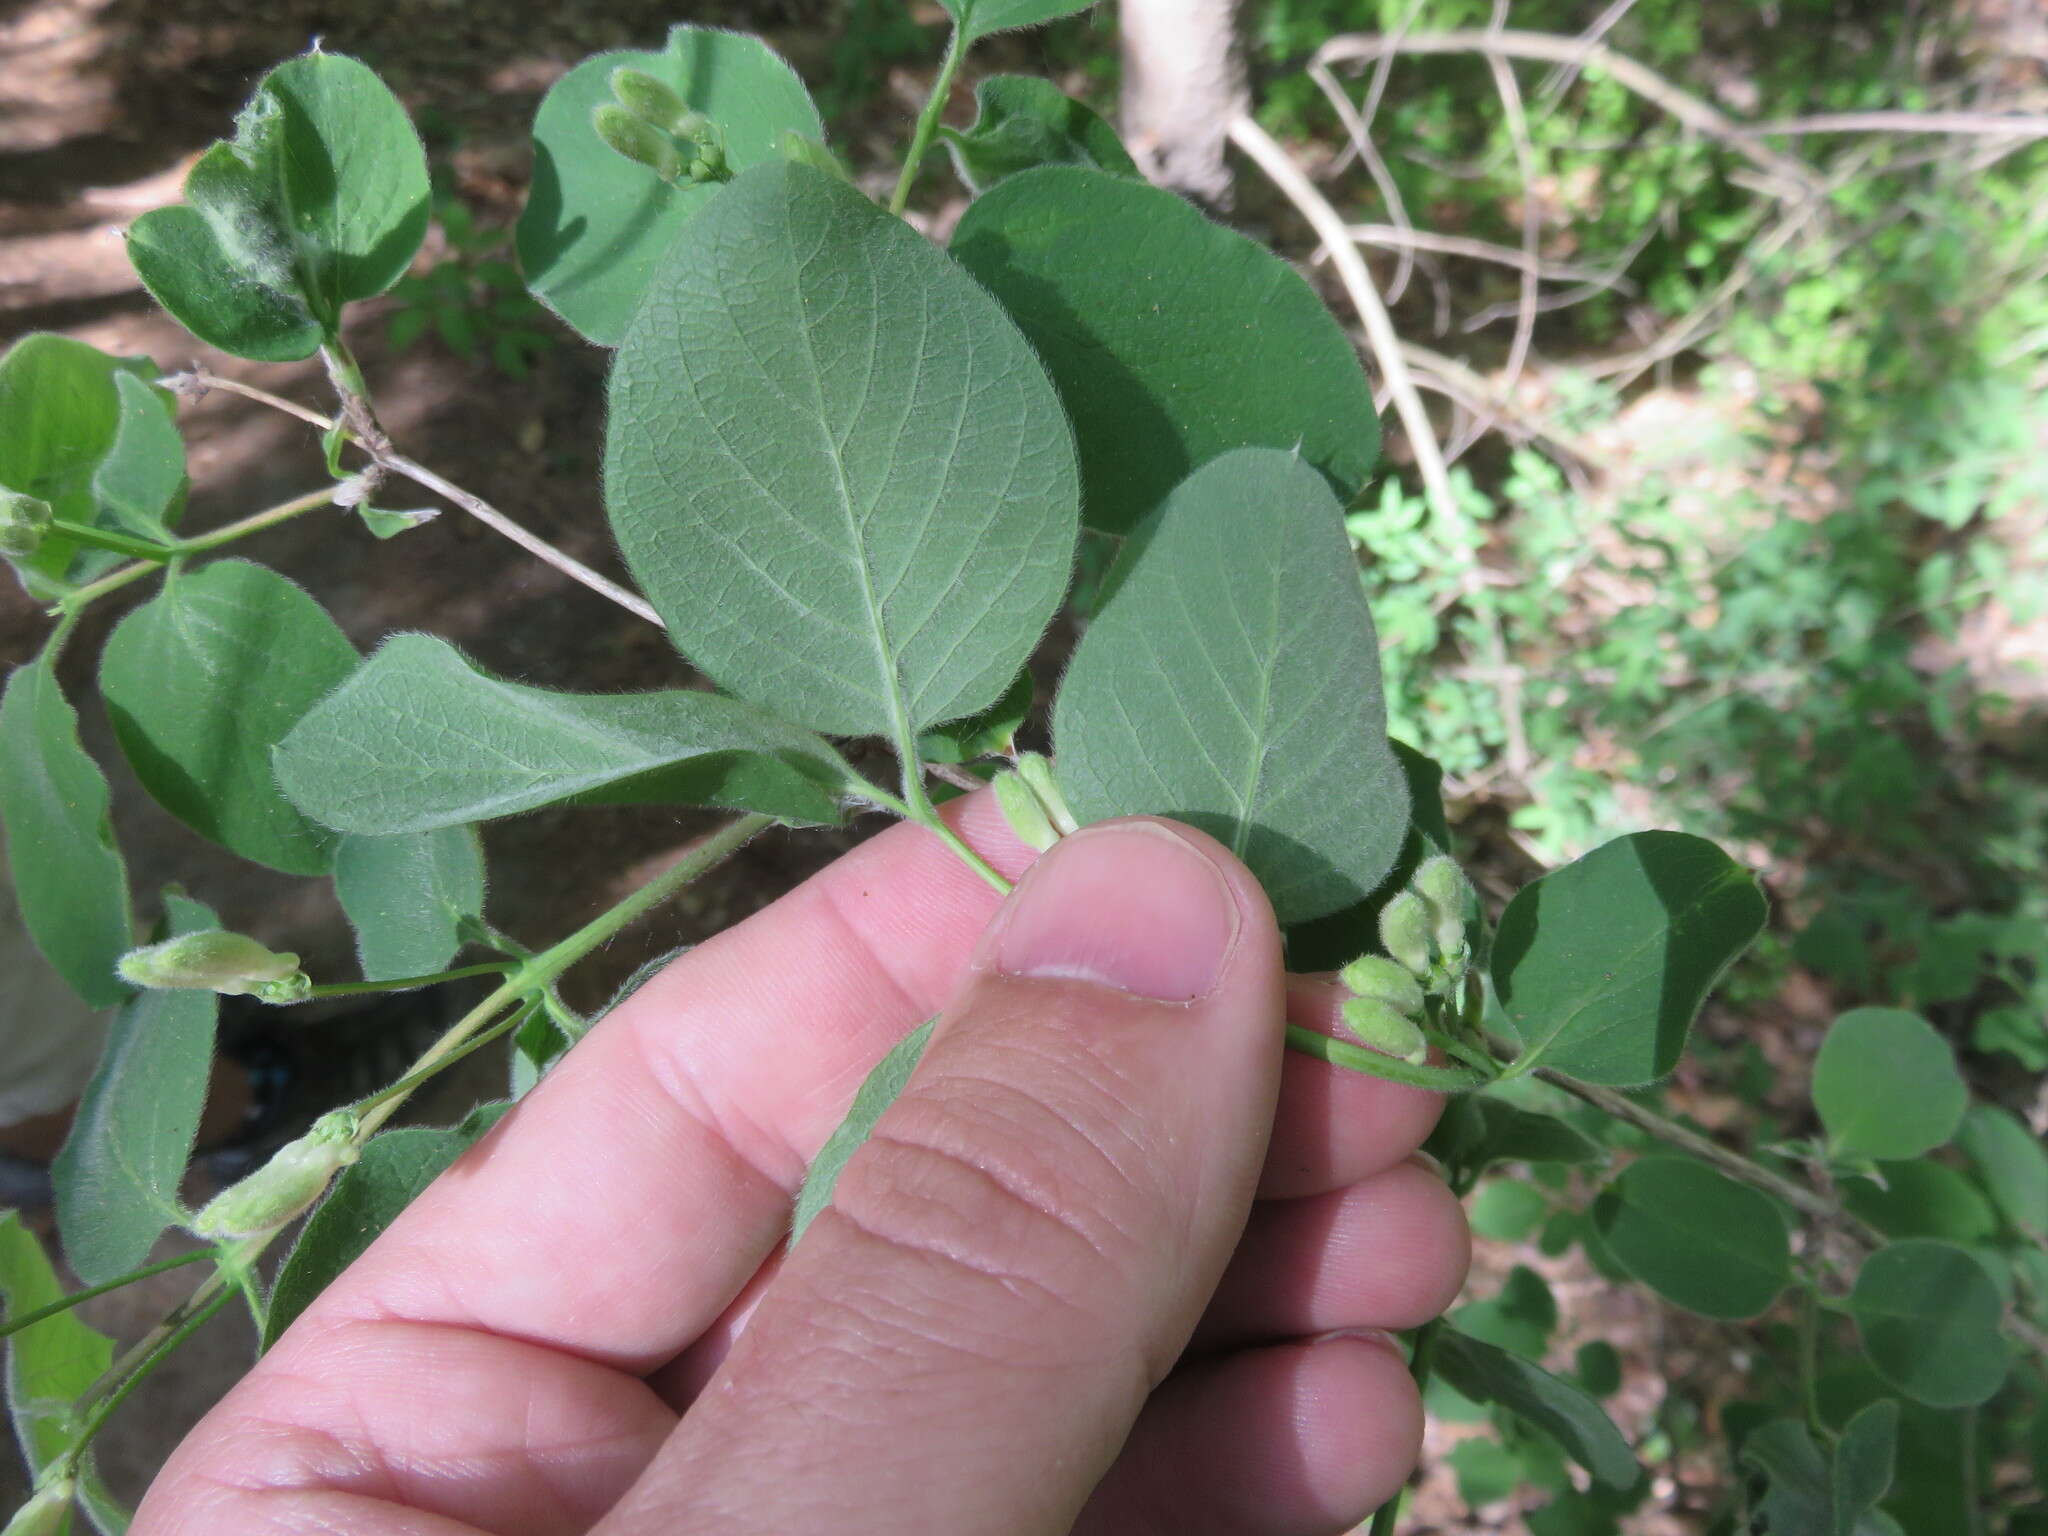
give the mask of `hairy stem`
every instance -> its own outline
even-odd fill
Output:
[[[899,178],[890,200],[889,212],[900,217],[905,210],[923,157],[935,133],[955,77],[969,46],[962,29],[956,24],[929,95],[916,123]]]
[[[135,581],[163,571],[165,560],[214,550],[332,503],[333,487],[307,493],[211,531],[173,542],[148,558],[121,567],[63,597],[55,611],[75,613],[92,602]]]
[[[144,1342],[147,1351],[129,1365],[104,1398],[94,1407],[62,1455],[63,1476],[75,1476],[82,1456],[102,1427],[146,1376],[205,1324],[230,1300],[232,1291],[217,1273],[189,1299],[186,1307],[171,1315],[179,1319],[173,1327],[160,1326]]]
[[[109,530],[59,518],[50,520],[49,531],[82,545],[153,562],[169,560],[175,552],[171,546],[159,542],[133,537]]]
[[[1425,1391],[1429,1382],[1432,1346],[1443,1324],[1442,1318],[1434,1319],[1418,1328],[1412,1336],[1410,1371],[1419,1395]],[[1398,1523],[1404,1490],[1397,1491],[1375,1514],[1368,1531],[1368,1536],[1394,1536]]]
[[[301,1002],[327,998],[417,989],[445,982],[489,974],[504,975],[516,968],[507,962],[486,962],[434,973],[379,981],[322,984],[313,986]]]
[[[48,1318],[61,1314],[82,1303],[161,1273],[212,1258],[215,1250],[203,1248],[134,1270],[113,1280],[68,1294],[56,1301],[18,1317],[10,1316],[0,1326],[0,1341]]]

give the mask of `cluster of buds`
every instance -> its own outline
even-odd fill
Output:
[[[1042,853],[1061,837],[1078,831],[1078,824],[1053,778],[1051,761],[1040,753],[1026,752],[1019,755],[1013,767],[998,774],[993,782],[996,799],[1010,828],[1023,843]]]
[[[297,954],[273,952],[244,934],[208,929],[128,952],[117,962],[118,975],[133,985],[150,989],[208,990],[225,995],[251,995],[266,1003],[282,1005],[303,1001],[311,991],[311,980],[300,968]]]
[[[1389,899],[1380,913],[1380,942],[1385,953],[1364,955],[1344,968],[1339,979],[1353,995],[1342,1007],[1345,1024],[1368,1046],[1418,1065],[1428,1057],[1428,1042],[1423,1026],[1433,999],[1450,999],[1454,1007],[1461,996],[1471,958],[1467,923],[1475,895],[1455,861],[1439,853],[1420,864],[1406,888]]]
[[[0,558],[25,561],[35,555],[51,525],[53,510],[45,500],[0,487]]]
[[[718,130],[702,113],[692,110],[674,89],[645,71],[622,65],[613,71],[609,81],[614,99],[593,109],[592,125],[599,138],[615,152],[654,171],[665,182],[673,186],[728,181],[732,174]]]

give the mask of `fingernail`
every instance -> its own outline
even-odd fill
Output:
[[[1407,1160],[1444,1182],[1449,1183],[1448,1172],[1444,1164],[1433,1154],[1424,1149],[1419,1148],[1412,1152]]]
[[[1193,1001],[1214,991],[1237,939],[1240,921],[1237,904],[1222,872],[1207,855],[1176,831],[1157,822],[1119,822],[1086,828],[1061,840],[1030,869],[1000,915],[988,950],[993,968],[1014,977],[1076,979],[1161,1001]]]
[[[1405,1363],[1408,1358],[1408,1350],[1396,1335],[1385,1330],[1359,1327],[1330,1330],[1310,1336],[1303,1342],[1313,1345],[1342,1340],[1353,1340],[1377,1346],[1393,1354]]]

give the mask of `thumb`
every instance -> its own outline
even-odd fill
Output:
[[[1284,1036],[1282,946],[1268,902],[1248,871],[1210,837],[1181,825],[1149,819],[1097,824],[1059,842],[1028,871],[984,936],[964,988],[939,1023],[910,1085],[841,1173],[834,1200],[789,1256],[730,1355],[606,1530],[1067,1532],[1142,1408],[1184,1347],[1243,1229],[1271,1130]]]

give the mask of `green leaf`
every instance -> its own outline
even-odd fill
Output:
[[[1075,426],[1089,526],[1120,534],[1133,528],[1193,471],[1225,451],[1250,445],[1297,451],[1347,500],[1362,486],[1378,458],[1379,432],[1371,392],[1349,337],[1303,278],[1264,246],[1211,222],[1179,197],[1137,181],[1072,166],[1050,166],[1013,175],[971,205],[951,241],[952,254],[1007,307],[1044,361]]]
[[[1041,78],[1003,74],[982,80],[976,87],[977,119],[966,131],[941,130],[959,176],[972,193],[980,193],[1006,177],[1045,164],[1072,164],[1134,179],[1140,174],[1113,130],[1099,115]]]
[[[1597,1480],[1614,1488],[1629,1488],[1643,1473],[1624,1437],[1593,1398],[1573,1384],[1520,1357],[1448,1327],[1437,1334],[1431,1356],[1432,1368],[1460,1393],[1477,1402],[1498,1404],[1546,1433]]]
[[[461,948],[461,921],[481,914],[486,883],[482,847],[472,826],[450,826],[412,833],[343,836],[335,852],[334,877],[336,894],[355,932],[364,980],[383,981],[431,973],[443,969]]]
[[[1955,1139],[1959,1147],[1974,1161],[1997,1208],[2014,1228],[2037,1241],[2048,1235],[2048,1151],[2024,1124],[2004,1109],[1982,1103],[1971,1106]]]
[[[1846,1208],[1891,1237],[1937,1237],[1962,1244],[1990,1240],[1997,1230],[1997,1217],[1989,1201],[1965,1175],[1948,1166],[1924,1160],[1878,1163],[1877,1168],[1882,1184],[1867,1178],[1843,1179],[1840,1186]]]
[[[830,1204],[838,1179],[848,1159],[866,1141],[882,1114],[900,1096],[927,1046],[935,1021],[929,1019],[896,1044],[874,1067],[858,1089],[847,1114],[814,1158],[794,1205],[789,1243],[793,1247],[818,1213]]]
[[[1450,1316],[1450,1323],[1464,1334],[1531,1360],[1541,1358],[1560,1319],[1555,1297],[1543,1277],[1525,1265],[1513,1266],[1494,1295],[1459,1306]]]
[[[220,560],[195,571],[174,573],[159,596],[121,621],[108,640],[101,662],[100,685],[119,744],[137,776],[155,799],[195,831],[256,862],[293,874],[321,875],[331,867],[333,838],[292,808],[272,776],[271,750],[311,706],[355,670],[357,653],[323,608],[299,587],[266,568],[239,560]]]
[[[1674,1303],[1705,1316],[1732,1320],[1751,1318],[1765,1311],[1791,1279],[1789,1233],[1778,1207],[1766,1196],[1688,1158],[1658,1156],[1635,1161],[1604,1191],[1594,1206],[1594,1218],[1607,1249],[1631,1274]]]
[[[136,373],[120,369],[111,375],[120,408],[115,439],[93,474],[92,489],[102,521],[110,521],[138,536],[167,541],[182,511],[187,482],[185,449],[168,396]]]
[[[425,236],[429,214],[429,183],[424,151],[402,106],[371,69],[350,57],[314,51],[279,65],[265,76],[237,121],[235,138],[217,144],[196,162],[184,186],[185,203],[146,214],[129,229],[129,255],[148,289],[176,318],[201,339],[243,357],[277,361],[308,356],[338,331],[343,304],[382,293],[402,276]]]
[[[16,1434],[31,1474],[38,1474],[71,1442],[80,1421],[71,1405],[112,1363],[112,1341],[81,1321],[74,1310],[53,1315],[10,1336],[6,1344],[6,1398]],[[9,1317],[25,1315],[61,1300],[65,1291],[40,1242],[15,1211],[0,1212],[0,1291]]]
[[[466,824],[571,799],[592,803],[694,803],[758,811],[798,822],[834,822],[851,771],[825,741],[738,701],[692,690],[632,695],[572,695],[503,682],[472,667],[453,647],[428,635],[393,636],[292,731],[276,753],[277,780],[305,813],[345,832],[384,835]]]
[[[1812,1096],[1834,1156],[1900,1160],[1914,1158],[1948,1141],[1958,1128],[1968,1103],[1968,1091],[1958,1071],[1953,1048],[1931,1025],[1915,1014],[1892,1008],[1858,1008],[1839,1016],[1826,1035],[1813,1068]]]
[[[1619,1390],[1623,1379],[1623,1364],[1618,1350],[1606,1340],[1595,1339],[1580,1346],[1574,1355],[1574,1371],[1583,1387],[1597,1397],[1609,1396]]]
[[[996,32],[1039,25],[1088,8],[1094,0],[940,0],[966,41],[971,42]]]
[[[1556,1116],[1527,1110],[1494,1098],[1473,1095],[1448,1105],[1428,1148],[1445,1163],[1475,1177],[1497,1163],[1539,1163],[1584,1164],[1600,1161],[1605,1154],[1597,1143]]]
[[[212,1060],[218,997],[207,990],[145,991],[115,1014],[104,1054],[81,1099],[70,1133],[52,1168],[58,1224],[71,1268],[88,1284],[101,1284],[143,1264],[161,1231],[184,1217],[178,1192],[204,1107]],[[199,904],[172,894],[166,901],[171,937],[219,928],[215,915]]]
[[[39,951],[87,1003],[97,1008],[115,1007],[132,994],[116,975],[115,964],[133,943],[124,865],[111,830],[107,781],[79,742],[76,716],[55,678],[53,653],[47,652],[12,672],[0,701],[0,822],[6,829],[9,865],[23,920]]]
[[[1016,735],[1027,719],[1035,699],[1035,686],[1029,672],[1022,672],[991,709],[922,734],[917,749],[925,762],[960,765],[988,757],[1016,755]]]
[[[612,51],[586,59],[549,88],[533,127],[535,161],[532,189],[517,228],[517,248],[531,290],[586,338],[601,345],[618,345],[676,232],[720,194],[718,183],[669,185],[652,171],[623,157],[600,140],[592,126],[593,109],[613,100],[609,78],[621,65],[641,70],[668,85],[716,126],[729,164],[737,171],[781,159],[780,142],[786,132],[822,140],[823,126],[802,82],[782,59],[756,38],[707,28],[676,26],[662,52]]]
[[[1842,1490],[1806,1425],[1795,1419],[1778,1419],[1757,1427],[1743,1442],[1738,1460],[1764,1481],[1761,1495],[1753,1501],[1762,1523],[1758,1528],[1776,1536],[1873,1536],[1898,1536],[1899,1528],[1889,1517],[1864,1505],[1844,1528],[1836,1525]]]
[[[1488,1437],[1480,1436],[1459,1441],[1444,1459],[1454,1472],[1460,1497],[1471,1510],[1506,1498],[1521,1485],[1523,1478],[1522,1460],[1499,1442]]]
[[[1884,1497],[1893,1483],[1900,1414],[1898,1404],[1887,1399],[1868,1405],[1845,1426],[1836,1449],[1831,1482],[1832,1536],[1855,1536],[1864,1518]]]
[[[261,1346],[266,1352],[313,1300],[372,1244],[400,1213],[494,1123],[497,1116],[472,1116],[456,1129],[410,1127],[386,1132],[368,1141],[357,1161],[342,1172],[324,1201],[307,1221],[272,1287]]]
[[[1283,925],[1356,903],[1375,889],[1398,856],[1409,825],[1407,783],[1387,739],[1375,636],[1342,527],[1341,512],[1323,477],[1290,452],[1245,448],[1215,459],[1178,488],[1126,551],[1111,596],[1083,638],[1062,684],[1054,716],[1059,780],[1083,823],[1140,812],[1174,816],[1217,836],[1260,877]],[[1260,558],[1243,558],[1249,541]]]
[[[1694,1016],[1717,979],[1762,930],[1768,907],[1753,874],[1703,838],[1655,830],[1619,838],[1521,890],[1506,909],[1493,942],[1492,976],[1507,1027],[1521,1041],[1524,1061],[1536,1061],[1589,1082],[1635,1087],[1662,1077],[1675,1067]]]
[[[1934,1239],[1910,1239],[1879,1250],[1863,1263],[1849,1301],[1868,1357],[1883,1379],[1915,1400],[1937,1408],[1972,1407],[1987,1401],[2003,1385],[2013,1357],[2001,1333],[2002,1307],[1998,1288],[1989,1273],[1965,1250]]]
[[[1548,1210],[1548,1201],[1539,1189],[1523,1181],[1508,1179],[1497,1179],[1484,1182],[1472,1197],[1468,1212],[1471,1229],[1476,1235],[1498,1242],[1516,1242],[1526,1237],[1542,1221]]]
[[[901,738],[992,706],[1010,685],[1064,595],[1076,542],[1078,488],[1071,441],[1054,392],[1026,342],[984,291],[915,232],[846,185],[811,168],[778,162],[739,175],[678,237],[618,355],[612,375],[605,486],[611,521],[627,560],[682,651],[725,687],[823,733]]]

